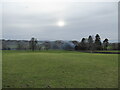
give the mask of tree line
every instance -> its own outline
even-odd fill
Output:
[[[81,42],[78,42],[76,46],[75,45],[75,50],[107,50],[109,43],[108,41],[110,41],[106,38],[103,42],[102,44],[100,36],[99,34],[96,34],[95,39],[94,41],[93,38],[91,35],[87,38],[82,38]]]
[[[101,41],[100,35],[98,34],[96,34],[95,39],[95,41],[91,35],[87,38],[82,38],[81,42],[73,41],[72,41],[75,45],[75,50],[107,50],[107,48],[109,44],[108,40],[109,41],[107,38],[103,41],[103,44]],[[36,48],[37,42],[38,42],[37,39],[33,38],[31,38],[31,39],[29,42],[30,48],[33,52]]]
[[[29,50],[31,49],[32,51],[37,50],[41,50],[56,49],[72,50],[87,50],[91,51],[96,50],[120,50],[120,43],[109,43],[109,41],[106,37],[101,43],[101,39],[99,34],[95,34],[97,35],[94,37],[90,35],[89,36],[88,38],[83,38],[79,41],[71,41],[67,42],[67,41],[58,40],[53,42],[49,41],[45,41],[41,42],[37,40],[37,39],[33,37],[29,40],[6,40],[2,39],[1,42],[2,40],[2,50]]]

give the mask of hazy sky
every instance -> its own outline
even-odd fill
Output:
[[[103,39],[107,38],[111,41],[109,42],[117,41],[118,37],[118,3],[116,2],[7,2],[7,1],[3,3],[3,18],[2,16],[3,36],[1,36],[5,39],[25,39],[29,40],[31,37],[35,37],[39,40],[76,40],[80,41],[84,36],[86,39],[89,35],[93,35],[100,34],[102,40]],[[57,24],[60,22],[64,23],[66,24],[61,26]]]

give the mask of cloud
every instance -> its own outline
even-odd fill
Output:
[[[111,40],[117,40],[118,35],[116,34],[118,33],[117,26],[118,28],[117,23],[118,18],[117,16],[118,12],[117,11],[117,3],[113,2],[93,2],[89,3],[81,2],[51,2],[31,3],[18,3],[15,2],[11,3],[6,3],[3,7],[3,38],[10,39],[29,39],[33,36],[34,36],[40,40],[55,40],[59,39],[66,40],[79,40],[84,37],[88,37],[90,35],[94,35],[97,33],[99,33],[102,38],[106,38],[107,37]],[[64,20],[66,24],[64,27],[59,27],[55,24],[60,20]]]

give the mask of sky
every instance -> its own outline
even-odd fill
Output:
[[[117,42],[118,38],[118,3],[116,2],[91,2],[85,1],[87,2],[83,2],[75,1],[77,2],[69,1],[59,1],[57,2],[53,0],[51,1],[46,1],[48,0],[43,1],[39,1],[33,2],[36,0],[30,0],[29,2],[21,0],[18,0],[10,2],[9,0],[5,0],[2,5],[2,14],[2,38],[5,39],[24,40],[30,40],[32,36],[33,37],[37,38],[39,40],[74,40],[81,41],[82,38],[88,38],[89,35],[92,35],[94,37],[98,33],[103,41],[106,38],[108,38],[110,42]]]

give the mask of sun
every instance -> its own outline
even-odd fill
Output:
[[[65,26],[65,22],[63,21],[58,21],[57,24],[60,28],[61,27]]]

